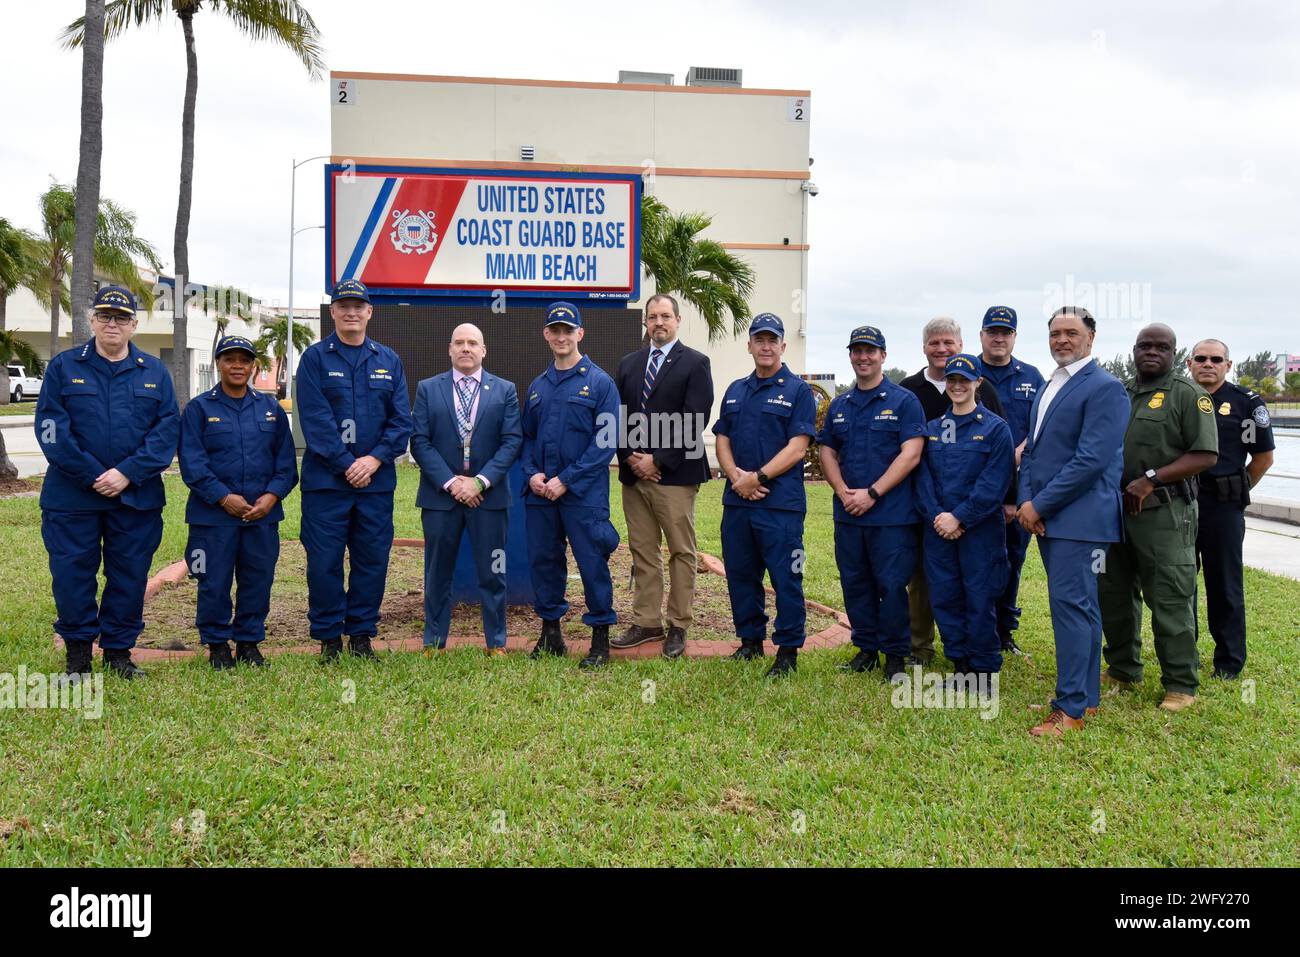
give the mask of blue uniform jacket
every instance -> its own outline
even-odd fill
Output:
[[[1014,446],[1018,446],[1028,435],[1030,424],[1030,414],[1035,401],[1045,385],[1045,379],[1036,367],[1016,359],[1013,354],[1008,365],[998,367],[981,362],[983,377],[994,386],[1002,403],[1006,421],[1010,429]]]
[[[553,364],[531,383],[522,411],[523,444],[521,456],[524,480],[523,494],[527,505],[558,505],[609,508],[609,463],[617,450],[619,396],[612,378],[584,356],[572,369],[561,372]],[[528,479],[539,472],[550,478],[558,476],[567,488],[567,493],[555,502],[532,494],[527,485]]]
[[[115,372],[96,351],[93,338],[83,345],[60,353],[48,365],[36,407],[35,428],[37,438],[49,464],[41,491],[41,508],[60,511],[108,510],[123,507],[144,510],[161,509],[166,501],[161,475],[175,457],[179,428],[179,415],[171,378],[162,361],[129,343],[127,358]],[[116,467],[131,483],[117,498],[100,495],[91,488],[102,472]]]
[[[810,387],[783,364],[771,377],[759,378],[755,372],[732,383],[724,394],[719,417],[713,428],[715,435],[728,436],[736,465],[746,471],[758,471],[797,435],[816,436],[816,402]],[[725,506],[754,507],[803,512],[806,506],[802,463],[796,463],[793,467],[767,483],[768,495],[757,501],[749,501],[734,493],[728,480],[723,496]]]
[[[305,349],[298,371],[295,398],[306,445],[302,469],[303,491],[330,490],[369,492],[392,492],[396,486],[395,460],[405,453],[412,429],[409,399],[402,364],[394,351],[366,337],[354,368],[339,350],[337,333]],[[383,463],[366,488],[354,489],[344,475],[357,458],[371,454]]]
[[[822,429],[817,436],[818,444],[836,451],[843,477],[849,488],[859,489],[871,486],[885,473],[898,455],[904,442],[926,435],[926,422],[920,400],[910,391],[885,378],[875,390],[865,391],[855,388],[834,398],[829,405]],[[844,508],[838,497],[834,497],[834,521],[873,526],[916,524],[917,520],[914,496],[914,470],[898,485],[883,495],[864,515],[852,516]]]
[[[298,482],[296,452],[288,418],[274,396],[251,389],[241,401],[230,397],[218,386],[193,398],[182,413],[179,460],[182,478],[190,489],[185,518],[190,525],[245,525],[217,504],[228,494],[240,494],[250,505],[268,491],[279,499],[266,516],[250,524],[274,524],[283,520],[282,501]]]
[[[918,511],[927,526],[941,513],[950,512],[964,526],[969,528],[996,515],[1000,524],[1004,496],[1014,470],[1014,447],[1008,423],[978,402],[971,413],[956,415],[950,411],[927,423],[926,441],[916,485]]]
[[[447,510],[461,506],[443,487],[453,476],[463,474],[463,447],[456,420],[453,375],[450,371],[422,380],[417,387],[411,451],[422,473],[416,501],[417,507]],[[477,413],[470,436],[470,475],[481,475],[490,483],[479,508],[503,509],[509,506],[508,472],[519,456],[523,440],[518,399],[514,384],[482,370]]]

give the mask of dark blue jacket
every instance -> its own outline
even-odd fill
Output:
[[[162,361],[129,343],[127,359],[116,371],[96,352],[93,338],[84,345],[60,353],[48,365],[36,407],[35,428],[37,438],[49,464],[41,491],[41,508],[60,511],[104,510],[125,507],[140,510],[161,509],[166,502],[161,473],[170,466],[177,450],[179,415],[171,378]],[[91,489],[96,478],[115,467],[132,483],[117,497],[102,496]]]
[[[521,413],[524,441],[521,455],[524,481],[523,493],[527,506],[586,506],[609,510],[609,463],[617,451],[619,395],[612,379],[584,355],[576,366],[561,373],[553,364],[531,383]],[[567,489],[566,494],[554,502],[531,493],[526,481],[537,472],[549,479],[557,476]]]
[[[768,378],[761,378],[755,373],[731,383],[724,395],[718,420],[713,427],[715,435],[729,437],[733,459],[740,469],[752,472],[759,470],[797,435],[816,436],[816,401],[808,384],[793,374],[783,362],[778,371]],[[723,506],[751,507],[806,512],[806,495],[803,483],[803,462],[797,462],[788,470],[770,480],[766,497],[756,501],[743,499],[733,491],[729,479],[723,494]]]
[[[977,401],[974,411],[960,416],[950,410],[926,425],[926,442],[916,480],[917,509],[928,528],[938,514],[949,512],[964,526],[970,528],[983,521],[994,519],[1001,526],[1003,500],[1014,471],[1014,447],[1009,425]]]
[[[412,429],[409,399],[401,361],[394,351],[366,337],[354,368],[338,349],[342,344],[335,333],[304,351],[297,374],[295,400],[306,445],[302,468],[302,490],[334,490],[369,492],[392,492],[396,486],[395,460],[405,453]],[[366,488],[356,490],[343,476],[356,459],[370,454],[383,463]]]
[[[279,500],[266,516],[250,524],[278,523],[284,518],[281,502],[298,482],[295,446],[288,418],[274,396],[251,389],[242,400],[233,399],[218,386],[193,398],[182,415],[179,460],[182,477],[190,489],[185,518],[190,525],[242,525],[243,521],[229,514],[218,503],[228,494],[240,494],[251,506],[263,493],[272,492]]]

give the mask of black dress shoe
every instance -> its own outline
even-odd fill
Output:
[[[336,660],[341,656],[343,648],[343,642],[342,638],[335,638],[321,640],[321,659],[326,662]]]
[[[1216,667],[1213,672],[1212,677],[1217,679],[1228,680],[1237,680],[1239,677],[1239,672],[1232,672]]]
[[[614,648],[623,649],[634,647],[647,642],[663,638],[664,632],[662,627],[650,628],[637,625],[632,625],[622,634],[610,640],[610,646]]]
[[[236,664],[245,664],[256,667],[270,667],[262,656],[257,642],[236,642],[235,660]]]
[[[208,644],[209,654],[209,661],[212,668],[219,671],[232,669],[236,666],[231,654],[230,645],[226,642]]]
[[[1001,652],[1005,655],[1010,654],[1010,655],[1023,656],[1024,652],[1018,645],[1011,634],[1002,637],[1000,648]]]
[[[762,642],[742,641],[742,645],[729,656],[730,660],[741,661],[747,661],[765,656]]]
[[[608,665],[610,656],[610,643],[608,633],[609,629],[608,625],[593,626],[591,644],[588,655],[579,662],[579,667],[583,669],[592,669]]]
[[[364,637],[349,637],[348,650],[351,655],[369,660],[378,660],[378,657],[372,646],[370,637],[366,636]]]
[[[859,673],[875,670],[879,665],[879,651],[873,651],[859,650],[853,659],[840,665],[839,669]]]
[[[547,621],[543,620],[540,637],[531,652],[530,657],[537,660],[544,654],[563,656],[566,652],[566,646],[563,640],[559,620]]]
[[[907,667],[904,656],[898,655],[886,654],[883,672],[885,679],[892,682],[897,678],[905,674]]]
[[[104,662],[107,669],[123,678],[130,680],[145,676],[146,672],[139,668],[132,662],[129,649],[104,650]]]
[[[671,660],[684,654],[686,643],[686,630],[678,627],[669,627],[662,651],[662,656]]]
[[[929,666],[932,659],[926,658],[921,658],[914,655],[907,655],[904,662],[907,668],[921,667],[924,668]]]
[[[797,649],[778,649],[775,661],[764,676],[769,679],[774,679],[797,671]]]
[[[65,641],[66,655],[66,674],[78,676],[91,673],[93,656],[93,642],[87,641]]]

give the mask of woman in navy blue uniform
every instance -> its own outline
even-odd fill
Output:
[[[247,385],[255,372],[255,349],[248,339],[231,335],[221,340],[215,353],[219,384],[194,398],[182,414],[179,458],[182,477],[190,489],[185,518],[191,527],[185,556],[192,576],[199,582],[195,623],[214,669],[225,670],[240,662],[256,666],[266,665],[257,645],[265,638],[265,623],[280,545],[279,524],[283,518],[282,501],[298,482],[294,443],[287,417],[273,395],[258,392]],[[232,605],[231,586],[238,581],[237,604]],[[230,643],[233,638],[236,651],[232,659]]]

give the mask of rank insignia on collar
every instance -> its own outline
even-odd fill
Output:
[[[1230,403],[1225,401],[1221,405],[1218,410],[1220,415],[1227,416],[1231,413],[1231,407]]]
[[[579,368],[579,372],[581,373],[585,373],[587,371],[585,366]]]

